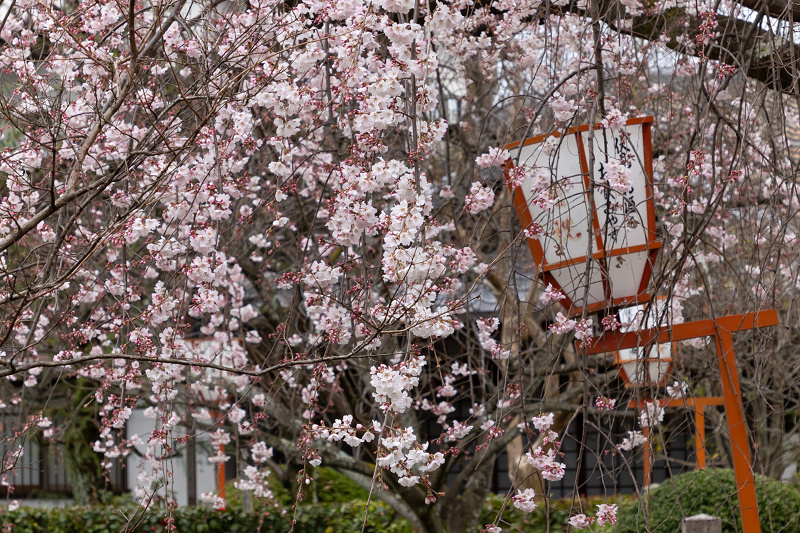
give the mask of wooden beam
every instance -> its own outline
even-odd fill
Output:
[[[778,325],[778,315],[775,309],[765,311],[728,316],[716,319],[709,319],[678,324],[671,327],[654,328],[625,333],[617,331],[609,331],[598,337],[589,338],[586,343],[586,353],[590,355],[617,351],[655,343],[666,343],[716,335],[718,331],[725,333],[731,333],[764,327]]]

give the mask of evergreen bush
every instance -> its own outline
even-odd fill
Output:
[[[671,479],[650,491],[649,496],[641,502],[631,502],[621,507],[618,516],[617,533],[636,533],[649,530],[653,533],[674,533],[680,531],[683,517],[704,513],[721,518],[724,533],[738,533],[741,529],[741,519],[738,506],[735,475],[731,469],[710,469],[682,474]],[[800,492],[796,487],[756,475],[756,488],[762,532],[800,532]],[[645,513],[649,528],[645,527]],[[642,505],[646,509],[646,513],[642,512]]]

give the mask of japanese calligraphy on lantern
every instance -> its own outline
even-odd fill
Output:
[[[596,194],[594,199],[598,218],[598,225],[607,246],[637,246],[647,243],[646,210],[646,201],[650,196],[648,186],[649,182],[644,164],[644,148],[641,127],[627,126],[618,130],[604,129],[597,129],[592,132],[594,136],[594,169],[595,185],[600,194]],[[615,187],[613,179],[609,179],[609,167],[623,168],[627,175],[629,188],[619,185]],[[581,132],[586,147],[590,131]]]

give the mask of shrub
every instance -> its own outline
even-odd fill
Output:
[[[294,531],[301,533],[336,533],[362,530],[366,500],[354,499],[350,501],[309,503],[308,499],[298,507],[296,515],[292,515],[291,504],[275,506],[255,501],[255,512],[247,513],[235,504],[222,512],[204,507],[181,508],[171,513],[176,532],[207,533],[286,533],[292,529],[292,519],[296,520]],[[161,533],[168,530],[166,512],[160,509],[147,511],[143,514],[130,499],[117,498],[110,506],[52,508],[21,508],[12,512],[0,510],[0,524],[13,524],[13,533],[118,533],[125,531],[140,533]],[[506,531],[524,531],[530,533],[564,533],[568,531],[567,522],[572,500],[553,500],[550,504],[549,518],[543,504],[532,513],[525,513],[509,505],[504,508],[501,524]],[[413,527],[389,507],[373,498],[365,530],[370,533],[413,533]],[[503,506],[504,495],[492,495],[485,503],[481,517],[484,523],[492,523]],[[596,498],[579,502],[587,514],[593,514],[596,503],[607,503],[608,499]],[[342,480],[333,486],[355,489]],[[136,526],[128,530],[130,517]]]
[[[13,525],[13,533],[119,533],[123,531],[134,531],[138,533],[159,533],[167,531],[167,516],[164,510],[141,513],[132,505],[118,508],[102,507],[29,508],[22,507],[15,511],[0,511],[0,523]],[[289,508],[285,514],[273,508],[261,507],[257,512],[247,513],[240,508],[233,507],[222,511],[213,510],[205,507],[179,508],[171,514],[177,532],[208,533],[285,533],[291,529],[293,517]],[[350,531],[361,531],[366,501],[354,501],[348,503],[300,505],[296,515],[297,524],[293,531],[305,533],[326,533]],[[387,506],[379,501],[370,504],[366,531],[372,533],[413,533],[410,525]],[[127,529],[130,517],[135,517],[131,523],[139,525],[133,529]]]
[[[306,505],[312,504],[349,503],[356,501],[367,501],[369,492],[357,484],[345,475],[334,469],[326,467],[318,467],[311,469],[312,482],[307,485],[303,484],[301,504]],[[257,511],[262,505],[272,506],[276,505],[286,508],[292,507],[297,496],[297,487],[294,483],[289,488],[281,483],[274,474],[269,474],[269,486],[272,493],[272,502],[255,500],[252,507]],[[244,506],[242,492],[236,488],[234,481],[229,481],[225,487],[225,498],[229,506],[236,508]]]
[[[319,467],[314,469],[312,476],[314,480],[310,486],[303,487],[308,489],[313,488],[314,494],[318,502],[343,503],[351,502],[355,500],[366,500],[369,495],[368,491],[357,484],[345,475],[335,469],[324,467]],[[305,502],[308,502],[311,495],[311,489],[304,491]]]
[[[711,469],[686,473],[665,482],[650,492],[644,503],[648,516],[647,522],[652,533],[674,533],[681,530],[680,524],[683,517],[703,513],[722,518],[723,533],[735,533],[741,530],[741,519],[738,506],[735,476],[732,469]],[[762,532],[781,532],[800,531],[800,493],[795,487],[760,476],[756,476],[756,488]],[[621,507],[618,517],[617,533],[636,533],[647,530],[640,505],[632,502]]]

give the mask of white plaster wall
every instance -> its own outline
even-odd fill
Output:
[[[143,409],[138,409],[133,412],[127,424],[127,431],[128,439],[137,434],[144,443],[136,447],[139,453],[130,453],[127,458],[127,483],[132,492],[137,485],[139,472],[145,467],[150,475],[153,471],[140,455],[145,452],[147,442],[156,426],[157,419],[145,418]],[[160,496],[165,496],[168,490],[180,507],[188,505],[189,486],[187,444],[175,443],[176,453],[170,461],[167,468],[172,472],[172,476],[168,480],[168,485],[159,490]],[[199,435],[196,439],[195,451],[196,475],[196,494],[199,502],[200,495],[205,492],[217,492],[217,475],[216,466],[208,461],[211,449],[210,438],[206,435]],[[173,434],[176,439],[184,435],[179,428]]]

